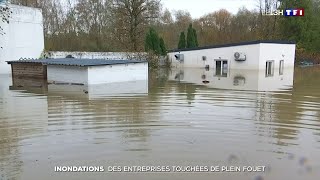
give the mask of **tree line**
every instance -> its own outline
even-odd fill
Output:
[[[164,49],[190,48],[200,46],[229,43],[254,40],[291,40],[297,43],[298,48],[310,52],[320,52],[320,4],[319,0],[257,0],[258,8],[254,10],[249,10],[243,7],[234,15],[225,9],[213,12],[196,19],[192,18],[189,12],[181,10],[172,12],[163,8],[160,0],[66,0],[62,1],[54,0],[12,0],[11,3],[41,8],[44,16],[45,46],[47,50],[72,51],[147,51],[151,50],[159,54],[163,54]],[[291,8],[305,8],[305,17],[264,16],[263,12],[278,9],[288,9]],[[156,43],[152,44],[154,40]]]

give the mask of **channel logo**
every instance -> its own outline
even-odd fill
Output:
[[[304,16],[304,10],[303,8],[299,8],[297,9],[284,9],[286,10],[280,9],[276,10],[272,11],[273,10],[267,11],[262,11],[262,15],[267,16],[289,16],[287,17],[294,16]]]
[[[285,16],[304,16],[304,9],[286,9],[284,13]]]

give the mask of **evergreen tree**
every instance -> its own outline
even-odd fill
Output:
[[[195,38],[194,34],[195,36],[194,30],[192,26],[192,24],[190,24],[188,29],[187,36],[187,48],[192,48],[196,47],[196,42]]]
[[[159,37],[157,32],[153,29],[151,34],[152,44],[152,50],[153,50],[155,54],[159,55],[161,54],[160,41]]]
[[[153,49],[151,49],[152,45],[152,41],[151,37],[150,30],[149,31],[146,35],[145,42],[145,51],[147,52],[151,50]]]
[[[167,51],[163,38],[160,38],[160,41],[161,55],[165,56],[166,54],[167,56]]]
[[[314,41],[319,37],[320,29],[320,23],[317,22],[319,19],[316,14],[312,8],[312,1],[310,0],[299,1],[293,0],[282,0],[280,9],[290,9],[299,7],[304,8],[305,12],[304,17],[282,17],[280,23],[280,32],[283,39],[296,41],[299,48],[303,48],[308,50],[315,51],[319,48],[318,42]]]
[[[193,29],[195,40],[195,44],[197,48],[199,45],[197,37],[197,33],[195,29]]]
[[[178,49],[182,49],[186,48],[186,40],[185,33],[183,32],[181,32],[179,40]]]
[[[157,55],[161,55],[164,51],[163,50],[167,51],[165,49],[161,49],[164,47],[165,48],[163,39],[162,38],[160,39],[158,33],[154,30],[156,29],[150,28],[147,34],[146,33],[145,44],[145,50],[146,52],[150,52],[150,51]],[[160,40],[162,39],[163,47],[161,47],[161,42]]]

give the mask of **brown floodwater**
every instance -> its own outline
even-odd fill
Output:
[[[13,80],[7,75],[0,75],[0,180],[51,180],[56,179],[63,180],[78,179],[82,180],[95,179],[175,179],[216,179],[259,180],[266,179],[315,180],[320,177],[320,67],[295,68],[294,78],[285,74],[284,77],[266,78],[260,73],[239,71],[216,75],[210,71],[184,70],[160,70],[149,73],[149,81],[130,84],[117,84],[109,87],[88,87],[61,85],[48,85],[43,82],[35,82],[31,80]],[[108,166],[161,166],[221,166],[265,166],[265,172],[151,172],[147,173],[109,172]],[[105,172],[55,172],[55,166],[104,166]]]

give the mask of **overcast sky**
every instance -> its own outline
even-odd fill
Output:
[[[170,11],[179,10],[185,10],[189,11],[192,17],[195,18],[199,18],[199,17],[208,13],[213,12],[220,9],[225,9],[232,13],[237,13],[238,9],[242,7],[245,7],[250,10],[257,8],[258,2],[257,0],[161,0],[162,4],[163,4],[164,8],[168,8]]]

